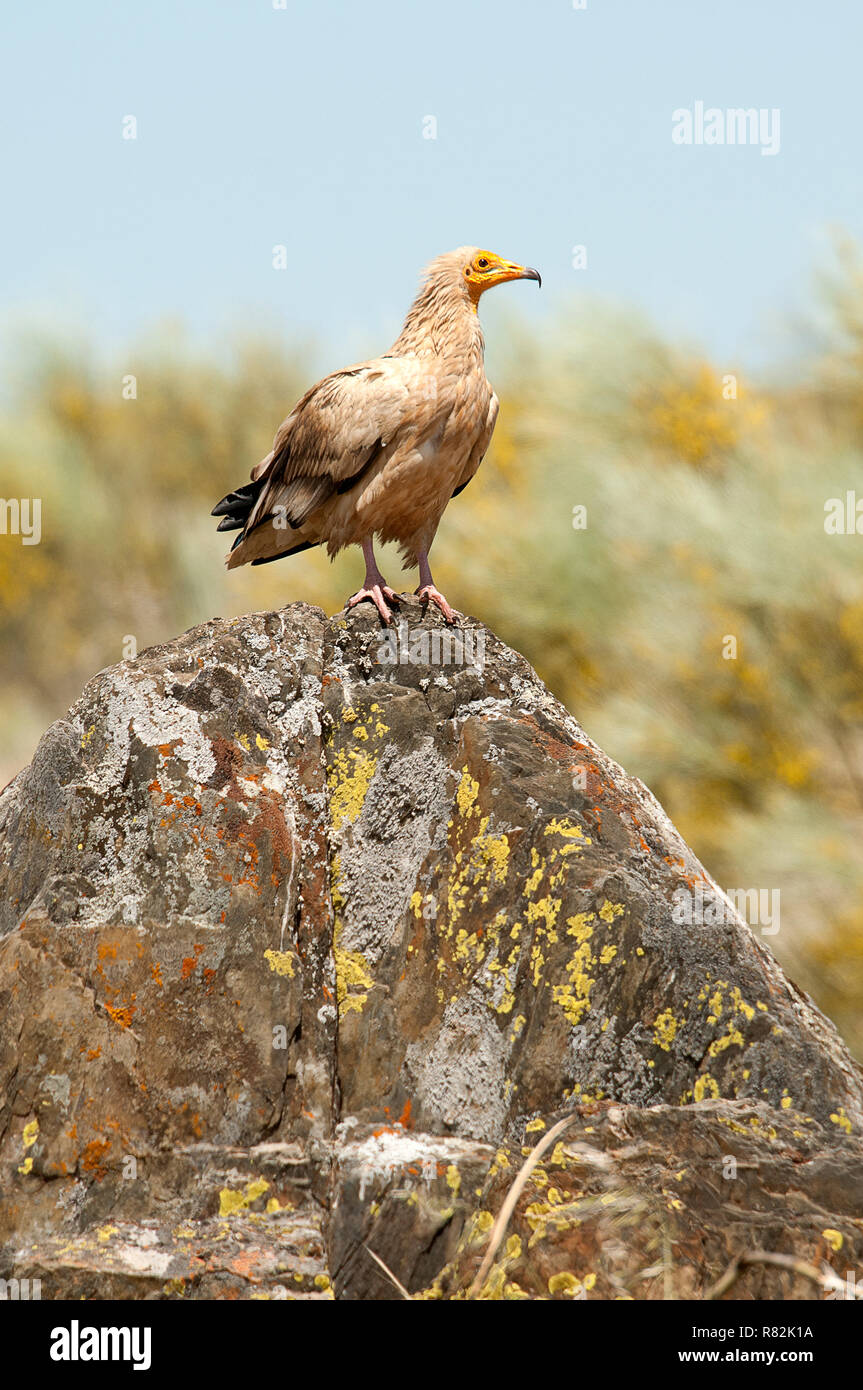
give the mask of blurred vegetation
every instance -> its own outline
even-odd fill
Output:
[[[664,341],[647,325],[601,305],[573,305],[539,338],[510,322],[507,351],[495,377],[503,405],[494,442],[477,481],[447,511],[434,552],[435,579],[459,609],[478,615],[527,657],[600,745],[650,787],[723,887],[781,889],[781,931],[764,939],[863,1056],[863,536],[825,534],[824,501],[854,488],[863,499],[863,260],[846,242],[821,292],[830,320],[822,343],[793,381],[761,382]],[[25,344],[0,431],[2,495],[42,498],[42,544],[0,535],[0,618],[2,666],[0,781],[26,763],[44,726],[63,712],[93,672],[122,658],[129,636],[142,649],[210,616],[273,607],[302,598],[335,612],[362,577],[357,551],[329,563],[319,552],[228,576],[221,565],[229,537],[217,536],[208,510],[267,451],[274,429],[317,372],[276,343],[238,343],[228,361],[204,360],[173,334],[131,353],[139,397],[123,400],[119,374],[97,367],[81,345]],[[399,576],[396,555],[384,552],[381,567],[396,587],[414,588],[415,575]],[[577,506],[586,508],[586,528],[572,525]]]

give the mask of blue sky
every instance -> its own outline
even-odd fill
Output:
[[[8,11],[4,23],[5,72],[0,93],[5,214],[0,274],[12,324],[80,326],[109,357],[168,316],[215,349],[238,327],[316,341],[321,364],[332,368],[393,340],[426,260],[460,243],[477,243],[542,269],[543,289],[525,283],[495,292],[538,325],[567,298],[596,294],[639,306],[667,333],[699,343],[720,363],[772,361],[786,344],[788,319],[811,304],[812,273],[828,259],[830,226],[863,232],[859,97],[863,9],[845,0],[656,0],[588,0],[584,11],[567,0],[409,3],[405,0],[285,0],[152,0],[148,3],[43,0]],[[702,99],[707,106],[780,108],[781,148],[774,158],[753,147],[676,146],[671,140],[672,112]],[[287,246],[288,270],[272,269],[272,246]],[[587,270],[571,268],[575,244],[587,246]],[[138,139],[121,139],[125,115],[137,117]],[[437,120],[437,140],[423,139],[423,117]]]

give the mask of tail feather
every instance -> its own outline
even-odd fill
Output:
[[[240,487],[229,493],[213,508],[211,515],[222,517],[217,531],[236,531],[227,561],[229,569],[249,562],[253,565],[265,564],[309,549],[321,543],[318,539],[298,541],[290,545],[291,530],[283,535],[287,548],[274,555],[256,555],[255,551],[261,549],[258,534],[271,518],[261,518],[251,531],[247,529],[250,518],[266,480],[262,479]],[[238,555],[234,553],[247,541],[247,547]],[[300,527],[291,519],[291,525],[295,532]],[[270,538],[273,533],[268,526],[267,534]]]
[[[247,484],[227,494],[212,510],[211,515],[225,518],[229,521],[244,526],[264,483],[260,482]],[[236,529],[236,525],[227,525],[223,521],[217,529],[222,530]]]
[[[317,541],[306,541],[286,551],[282,551],[275,555],[256,558],[251,561],[251,566],[256,566],[269,563],[307,550],[313,548],[322,543]]]

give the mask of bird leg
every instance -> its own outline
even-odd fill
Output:
[[[362,542],[362,547],[366,565],[366,570],[363,587],[347,600],[346,608],[351,609],[365,599],[372,599],[384,623],[389,626],[392,621],[392,612],[386,600],[397,603],[399,595],[388,586],[376,563],[373,550],[373,542],[370,538]]]
[[[417,555],[419,567],[420,584],[415,593],[425,605],[430,601],[439,608],[448,624],[457,624],[457,615],[434,584],[429,565],[427,552],[418,550]]]

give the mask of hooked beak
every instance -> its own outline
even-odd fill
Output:
[[[534,280],[541,286],[541,275],[536,269],[507,262],[505,265],[504,273],[501,278],[507,280],[523,279]]]

